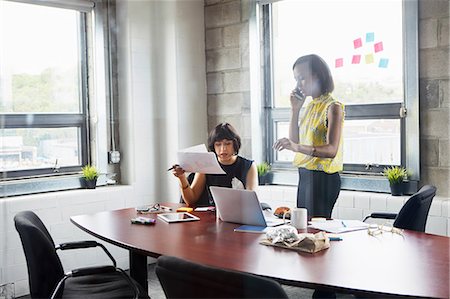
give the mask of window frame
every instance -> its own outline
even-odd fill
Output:
[[[2,172],[2,179],[9,179],[45,175],[49,176],[54,173],[71,173],[79,171],[82,165],[88,164],[89,159],[89,149],[88,142],[89,130],[88,105],[87,58],[87,43],[86,20],[86,13],[80,11],[79,26],[79,50],[80,92],[80,102],[81,108],[79,113],[10,113],[0,113],[0,121],[4,129],[8,129],[27,128],[31,129],[46,128],[77,128],[80,135],[79,145],[81,152],[81,164],[74,166],[66,166],[60,167],[55,163],[54,167],[41,168],[37,169],[15,170]]]
[[[76,166],[52,168],[23,170],[9,172],[7,177],[3,171],[0,180],[0,194],[5,197],[55,191],[75,189],[82,187],[80,180],[82,166],[88,164],[95,164],[101,173],[96,185],[105,185],[107,181],[108,162],[107,158],[108,120],[106,116],[111,94],[109,90],[111,78],[108,74],[110,70],[109,32],[108,6],[102,0],[75,0],[71,1],[59,0],[7,0],[9,1],[77,10],[80,14],[80,56],[80,113],[31,113],[1,114],[0,119],[3,128],[61,128],[74,127],[78,129],[80,138],[81,164]]]
[[[346,105],[346,120],[367,119],[400,119],[401,164],[412,172],[406,187],[408,193],[416,192],[420,176],[419,111],[419,105],[418,86],[419,82],[418,69],[418,0],[403,0],[403,30],[404,68],[403,73],[404,81],[404,103],[394,103],[359,105]],[[260,69],[250,65],[251,85],[251,93],[255,95],[251,97],[252,107],[258,107],[257,93],[261,93],[260,101],[261,111],[259,116],[252,112],[252,117],[256,119],[262,118],[266,129],[262,136],[265,136],[262,144],[252,143],[252,147],[262,146],[265,150],[253,152],[257,160],[266,161],[272,164],[274,174],[272,183],[279,184],[296,185],[298,177],[297,172],[293,170],[292,163],[275,161],[275,153],[272,149],[272,143],[275,137],[277,121],[289,122],[290,108],[274,108],[273,94],[271,89],[273,76],[271,55],[272,51],[271,38],[271,6],[274,1],[267,0],[255,1],[250,15],[250,37],[250,49],[253,43],[259,46],[260,52],[252,55],[256,56],[252,61],[261,61]],[[343,189],[385,192],[389,192],[389,186],[387,182],[380,174],[387,165],[345,164],[343,173],[341,175]],[[400,113],[406,111],[406,117]],[[257,122],[252,120],[252,127]]]

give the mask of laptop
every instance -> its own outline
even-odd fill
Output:
[[[213,199],[215,203],[218,215],[221,220],[226,222],[230,222],[248,225],[270,227],[285,224],[284,220],[276,217],[269,212],[263,212],[259,201],[256,192],[251,190],[235,189],[224,187],[211,186],[210,189]]]

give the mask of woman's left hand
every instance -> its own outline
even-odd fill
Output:
[[[273,148],[278,151],[280,151],[286,149],[293,151],[295,151],[295,145],[297,145],[290,140],[291,139],[286,138],[283,138],[279,139],[274,143]]]

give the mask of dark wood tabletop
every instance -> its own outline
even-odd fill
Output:
[[[236,232],[232,231],[240,224],[226,223],[216,219],[215,212],[191,212],[202,220],[182,223],[166,223],[158,218],[156,225],[143,225],[131,224],[130,219],[139,216],[133,208],[76,216],[70,218],[77,227],[100,239],[129,250],[130,254],[130,274],[145,286],[147,277],[146,256],[157,257],[163,255],[174,256],[206,265],[250,273],[274,279],[282,283],[309,288],[316,288],[354,293],[362,292],[368,295],[449,298],[449,272],[450,238],[411,231],[403,231],[403,236],[386,232],[376,237],[371,236],[364,230],[340,234],[344,240],[332,242],[330,248],[314,254],[298,252],[259,244],[262,234]],[[156,218],[156,214],[147,214],[146,217]]]

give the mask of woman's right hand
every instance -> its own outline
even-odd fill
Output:
[[[305,101],[306,97],[304,93],[301,89],[297,88],[296,88],[291,92],[290,96],[290,100],[291,108],[294,110],[300,110],[303,105]]]
[[[183,175],[184,175],[185,171],[183,168],[176,164],[175,163],[172,167],[172,173],[175,177],[179,177]]]

